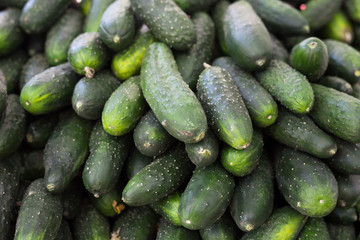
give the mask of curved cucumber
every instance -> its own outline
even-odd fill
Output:
[[[179,218],[179,208],[181,196],[179,192],[177,190],[175,193],[171,194],[157,202],[150,204],[150,205],[154,210],[154,211],[160,215],[165,219],[172,224],[176,226],[181,226],[181,224]]]
[[[97,198],[93,196],[91,196],[91,200],[93,204],[101,213],[107,217],[113,217],[117,216],[122,213],[126,206],[122,203],[121,198],[121,193],[118,189],[114,189],[104,194]]]
[[[351,44],[354,38],[354,34],[351,22],[350,21],[343,11],[340,10],[335,14],[325,27],[321,31],[323,38],[327,38],[336,40],[350,44]]]
[[[330,240],[330,236],[325,222],[323,218],[309,218],[300,233],[298,240],[310,240],[317,239],[326,240]]]
[[[28,146],[35,149],[39,149],[43,148],[46,144],[51,134],[51,133],[58,122],[58,118],[56,114],[52,114],[48,115],[44,115],[37,118],[33,121],[27,126],[26,135],[26,139],[25,139]]]
[[[230,4],[230,2],[226,0],[222,0],[217,2],[215,6],[213,7],[211,15],[215,25],[217,39],[221,48],[222,52],[226,55],[229,55],[229,53],[226,46],[225,40],[224,25],[224,21],[225,13],[227,9]]]
[[[19,18],[21,14],[21,10],[14,8],[9,8],[4,10],[0,11],[0,56],[4,56],[9,54],[17,49],[23,41],[24,39],[24,35],[20,27],[19,22]]]
[[[353,88],[350,83],[341,78],[333,76],[325,76],[320,79],[319,84],[323,85],[324,86],[332,88],[337,90],[349,94],[347,95],[352,95],[353,93]]]
[[[195,240],[200,240],[200,237],[198,232],[189,230],[180,226],[176,226],[169,222],[163,218],[160,221],[158,230],[156,240],[171,240],[175,239],[180,240],[190,240],[188,239]]]
[[[85,21],[83,27],[84,32],[98,32],[101,19],[104,13],[108,7],[114,0],[91,0],[90,8],[87,14],[86,15]]]
[[[33,77],[49,68],[49,64],[47,60],[45,55],[41,54],[37,54],[32,57],[23,65],[19,81],[19,87],[20,91],[21,91],[25,84]]]
[[[128,161],[126,165],[126,172],[128,179],[131,179],[137,173],[152,162],[154,158],[146,156],[142,154],[134,147],[133,147]]]

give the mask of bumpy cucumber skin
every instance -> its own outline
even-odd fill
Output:
[[[225,55],[229,55],[229,53],[227,49],[225,41],[224,24],[224,19],[225,13],[227,9],[230,4],[230,2],[226,0],[221,0],[223,1],[218,1],[214,7],[213,7],[211,15],[215,25],[216,32],[216,36],[222,51]]]
[[[329,88],[316,84],[312,84],[315,97],[314,107],[310,113],[310,116],[318,126],[335,135],[347,141],[355,143],[360,142],[360,100],[347,94],[338,91],[331,88]]]
[[[98,32],[101,19],[104,13],[108,7],[114,0],[91,0],[91,4],[89,12],[87,13],[83,27],[84,32]]]
[[[189,87],[183,80],[179,72],[170,48],[163,43],[153,43],[147,50],[143,62],[141,70],[141,88],[145,98],[150,107],[159,121],[170,134],[177,139],[186,143],[193,143],[198,142],[204,138],[207,127],[207,121],[205,113],[199,101]]]
[[[82,32],[83,20],[83,15],[78,11],[73,9],[69,9],[64,14],[52,27],[49,31],[46,36],[45,49],[45,53],[48,61],[50,65],[58,65],[63,63],[67,61],[67,56],[69,47],[74,38],[78,36]]]
[[[252,121],[256,126],[261,127],[266,127],[272,124],[276,121],[278,114],[278,107],[275,101],[268,91],[264,89],[254,77],[250,74],[244,71],[229,57],[221,57],[216,59],[212,64],[216,66],[220,67],[224,69],[230,74],[236,85],[244,101],[245,105],[249,112]]]
[[[4,56],[16,50],[23,41],[24,39],[24,35],[19,25],[19,19],[21,12],[21,10],[13,8],[9,8],[4,10],[0,11],[0,56]]]
[[[239,239],[239,236],[241,236],[240,232],[238,228],[232,219],[226,216],[222,216],[218,221],[211,225],[206,228],[198,230],[200,231],[201,238],[204,240],[219,240],[217,239],[226,240],[232,240]]]
[[[348,0],[344,2],[344,6],[347,14],[350,18],[352,20],[355,22],[360,23],[360,1],[358,0]]]
[[[175,3],[183,10],[187,13],[193,13],[201,11],[206,11],[211,5],[217,1],[218,0],[174,0]]]
[[[69,224],[66,220],[63,219],[60,226],[59,230],[56,236],[55,240],[71,240],[73,239]]]
[[[160,215],[165,219],[172,224],[176,226],[182,226],[180,222],[178,212],[180,203],[181,195],[177,190],[175,193],[171,194],[157,202],[150,204],[150,205],[154,210],[154,211]]]
[[[153,160],[153,158],[151,157],[146,156],[142,154],[134,147],[133,147],[132,151],[131,151],[129,159],[126,165],[126,172],[128,179],[130,179],[138,172],[146,166],[150,164]]]
[[[345,224],[350,224],[356,222],[358,219],[358,215],[356,210],[354,207],[350,208],[348,208],[336,207],[326,218],[328,221],[336,223]]]
[[[233,3],[226,9],[224,20],[224,29],[226,46],[230,55],[239,66],[248,71],[256,71],[265,69],[269,64],[272,57],[272,42],[269,33],[261,20],[257,15],[249,3],[245,1],[238,1]]]
[[[273,59],[275,59],[280,60],[284,62],[288,62],[289,58],[289,53],[288,51],[280,40],[272,34],[270,34],[271,40],[272,40],[273,50]]]
[[[194,25],[185,13],[171,0],[130,0],[132,8],[134,11],[140,18],[151,30],[155,37],[170,47],[180,51],[189,50],[196,42],[196,33]]]
[[[27,82],[22,89],[20,96],[21,104],[25,110],[32,114],[37,115],[53,112],[70,105],[71,103],[71,98],[74,87],[79,78],[68,63],[63,64],[50,68],[36,75]]]
[[[232,78],[223,68],[217,67],[209,67],[202,72],[197,83],[198,97],[209,119],[209,123],[215,133],[225,142],[232,147],[238,149],[242,149],[248,147],[252,139],[253,131],[251,119],[240,94]]]
[[[26,135],[26,144],[30,147],[34,149],[40,149],[44,147],[58,121],[58,118],[56,114],[52,114],[48,115],[44,115],[37,118],[33,121],[27,126]]]
[[[332,88],[337,90],[348,94],[349,95],[353,95],[353,89],[350,83],[341,78],[333,76],[325,76],[320,79],[319,84],[323,85],[324,86]]]
[[[47,60],[45,55],[41,54],[36,54],[27,61],[22,68],[20,77],[19,82],[19,89],[22,90],[22,89],[27,82],[33,77],[38,74],[44,71],[48,68],[49,68],[49,64]]]
[[[175,239],[180,240],[190,240],[188,239],[195,240],[199,240],[201,239],[199,235],[198,231],[192,231],[187,229],[180,226],[176,226],[167,221],[163,218],[161,220],[160,218],[159,228],[157,234],[156,240],[171,240]]]
[[[43,158],[44,154],[42,148],[41,150],[23,151],[21,155],[21,160],[22,158],[21,165],[22,163],[21,174],[21,179],[30,180],[28,181],[33,181],[44,176],[45,171]]]
[[[327,226],[331,240],[355,240],[356,238],[355,228],[353,224],[340,224],[329,222],[327,222]]]
[[[261,72],[257,72],[256,75],[257,79],[264,88],[268,90],[273,97],[279,101],[282,105],[286,107],[290,110],[296,113],[301,114],[305,114],[309,112],[312,108],[314,103],[314,94],[310,84],[304,75],[301,74],[284,62],[277,60],[272,60],[269,67],[265,70]]]
[[[350,175],[336,174],[336,179],[338,183],[338,188],[339,194],[338,201],[337,205],[341,207],[354,207],[360,200],[360,175]]]
[[[300,233],[298,240],[310,240],[317,239],[326,240],[330,240],[330,236],[325,222],[323,218],[309,218]]]
[[[91,196],[91,201],[96,208],[104,215],[108,217],[114,217],[122,213],[122,211],[126,208],[124,204],[122,203],[121,198],[121,191],[115,188],[109,192],[106,193],[97,198],[93,196]]]
[[[102,123],[105,130],[108,133],[115,136],[120,136],[130,132],[135,128],[136,124],[143,114],[145,110],[146,106],[146,102],[141,90],[140,85],[140,78],[136,76],[137,77],[133,77],[122,84],[114,91],[106,102],[102,114]]]
[[[354,38],[354,34],[351,22],[350,21],[343,11],[339,10],[333,17],[327,25],[322,29],[321,34],[324,39],[327,38],[336,40],[351,44]]]

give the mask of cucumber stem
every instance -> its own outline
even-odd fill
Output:
[[[94,74],[95,74],[95,70],[92,68],[86,66],[84,69],[85,72],[85,76],[88,78],[93,78]]]

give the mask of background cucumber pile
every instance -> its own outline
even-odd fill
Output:
[[[277,240],[360,240],[360,0],[244,0],[238,1],[212,0],[0,0],[0,239],[31,240],[128,240],[132,239]]]

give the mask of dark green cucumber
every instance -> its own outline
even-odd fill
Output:
[[[199,235],[198,231],[192,231],[183,227],[179,226],[176,226],[162,218],[161,217],[158,230],[156,240],[171,240],[175,239],[180,240],[199,240],[201,239]]]
[[[354,35],[352,25],[350,21],[343,11],[338,11],[321,31],[321,34],[324,39],[327,38],[351,44],[354,38]]]
[[[42,149],[41,150],[25,151],[24,150],[21,154],[22,163],[21,174],[21,178],[26,180],[33,181],[44,176],[45,170],[43,158],[44,157],[44,153]]]
[[[312,88],[314,92],[315,98],[314,106],[310,114],[311,117],[318,126],[335,135],[347,141],[357,143],[355,142],[360,142],[360,100],[345,93],[337,91],[337,90],[316,84],[312,84]]]
[[[158,156],[165,152],[176,140],[168,133],[157,119],[153,112],[150,110],[145,114],[144,114],[136,126],[133,133],[133,139],[136,147],[140,153],[146,156],[153,157]]]
[[[25,139],[28,146],[32,148],[37,149],[43,148],[46,144],[50,136],[52,131],[56,125],[58,121],[58,118],[56,114],[47,114],[49,115],[44,115],[37,118],[33,121],[27,126],[26,135],[26,139]]]
[[[298,240],[312,240],[317,239],[326,240],[330,240],[329,232],[328,232],[326,224],[323,218],[308,218],[307,222],[306,223],[300,233]]]
[[[96,72],[106,67],[108,61],[110,57],[110,52],[106,45],[101,41],[99,33],[95,32],[87,32],[79,35],[72,41],[69,47],[68,52],[68,60],[73,69],[79,74],[84,75],[88,78],[92,78]]]
[[[44,34],[34,34],[36,35],[32,35],[28,36],[28,39],[26,45],[26,49],[29,56],[31,57],[37,54],[42,54],[44,53],[45,43],[45,39],[46,35]]]
[[[21,10],[14,8],[7,8],[7,9],[0,11],[0,56],[4,56],[9,54],[13,52],[20,46],[24,39],[24,35],[20,27],[19,23],[19,19],[21,14]]]
[[[289,53],[283,44],[275,35],[271,34],[270,35],[272,41],[273,49],[273,59],[275,59],[280,60],[284,62],[288,62],[289,60]]]
[[[112,190],[116,186],[123,166],[128,156],[130,141],[130,136],[125,136],[118,138],[107,133],[105,131],[100,120],[98,120],[95,125],[91,133],[89,144],[90,155],[86,161],[82,175],[84,185],[87,190],[96,197],[98,197]]]
[[[238,239],[241,235],[239,229],[231,218],[224,215],[217,221],[213,224],[203,229],[200,229],[200,234],[202,239],[205,240],[233,240]]]
[[[60,227],[56,236],[55,240],[71,240],[73,239],[69,224],[66,220],[63,219],[61,223]]]
[[[243,178],[238,179],[233,198],[230,206],[230,210],[232,217],[239,228],[245,232],[251,231],[261,226],[270,216],[273,210],[274,200],[274,175],[272,167],[269,161],[265,155],[263,155],[257,168],[249,175]]]
[[[153,158],[151,157],[146,156],[142,154],[134,147],[133,147],[132,151],[131,151],[129,159],[126,165],[126,171],[128,179],[131,179],[135,174],[141,170],[146,166],[150,164],[153,160]]]
[[[27,117],[26,113],[20,104],[19,96],[15,94],[10,94],[7,98],[7,105],[5,113],[2,122],[0,126],[0,159],[8,157],[16,151],[25,137],[26,128],[27,124]]]
[[[346,175],[336,174],[336,179],[338,183],[338,189],[339,193],[338,202],[338,206],[343,207],[354,207],[360,200],[360,175]]]
[[[58,65],[63,63],[67,61],[67,56],[69,47],[74,38],[78,36],[82,32],[83,20],[83,15],[79,11],[72,9],[68,9],[64,14],[52,27],[49,31],[46,36],[45,49],[45,53],[48,61],[50,65]]]
[[[12,7],[21,8],[25,5],[28,0],[2,0],[0,3],[0,7]]]
[[[230,203],[234,191],[235,185],[234,178],[223,169],[220,164],[214,164],[209,166],[196,168],[184,192],[182,193],[179,208],[179,219],[181,224],[185,227],[192,230],[205,228],[216,222],[224,213]]]
[[[83,14],[83,15],[87,16],[90,10],[92,4],[92,0],[81,0],[79,4],[78,1],[75,1],[76,6],[80,9]]]
[[[275,156],[276,162],[276,176],[278,187],[288,203],[299,212],[310,217],[322,217],[328,215],[335,208],[338,196],[338,186],[335,178],[329,167],[319,160],[304,153],[298,152],[289,148],[279,148],[276,152]]]
[[[272,57],[272,42],[269,33],[260,18],[248,2],[244,1],[238,1],[230,4],[225,13],[224,22],[225,43],[230,55],[239,66],[248,71],[264,70],[269,64]]]
[[[307,218],[288,206],[275,210],[271,216],[262,226],[255,230],[247,233],[240,239],[243,240],[291,240],[296,239],[296,237],[301,230]]]
[[[213,22],[210,16],[204,12],[195,13],[192,17],[192,21],[195,27],[196,31],[196,35],[197,39],[196,44],[193,45],[189,51],[185,52],[178,52],[175,56],[175,58],[178,68],[183,79],[189,86],[191,89],[195,89],[198,78],[204,68],[204,63],[210,63],[214,46],[215,36],[215,27]]]
[[[136,27],[135,18],[130,5],[130,0],[117,0],[108,6],[101,19],[99,27],[99,32],[101,40],[111,49],[117,52],[129,46],[133,41],[135,34]]]
[[[83,119],[79,117],[73,112],[69,111],[63,119],[61,119],[53,131],[44,149],[45,175],[45,183],[47,190],[54,193],[58,193],[62,192],[70,185],[70,181],[75,177],[86,158],[88,153],[88,147],[90,134],[92,126],[92,122]]]
[[[59,195],[53,195],[46,190],[45,186],[44,179],[38,179],[31,183],[25,193],[19,212],[16,224],[16,230],[14,240],[34,239],[43,240],[54,240],[60,227],[62,218],[62,210],[61,200]]]
[[[27,82],[22,89],[20,96],[21,104],[25,110],[35,115],[43,114],[56,111],[65,107],[71,105],[71,98],[73,90],[79,78],[68,63],[63,64],[50,68],[36,75]]]
[[[212,64],[215,66],[218,66],[226,70],[230,74],[236,85],[244,101],[245,105],[249,112],[251,119],[254,124],[259,127],[266,127],[274,123],[277,118],[278,112],[278,108],[276,103],[268,91],[264,89],[254,77],[250,74],[244,71],[239,67],[236,64],[230,57],[221,57],[216,59]]]
[[[360,1],[358,0],[348,0],[344,2],[344,7],[349,18],[355,22],[358,23],[360,23]]]
[[[0,69],[0,125],[5,114],[7,103],[7,87],[5,78],[2,71]]]
[[[301,151],[307,152],[308,153],[319,158],[328,158],[333,157],[337,150],[337,145],[334,139],[329,135],[322,130],[313,122],[309,116],[305,115],[296,115],[283,108],[280,110],[278,120],[271,126],[265,129],[265,133],[266,133],[277,141],[283,144]]]
[[[232,147],[238,149],[243,149],[249,146],[253,135],[253,130],[250,117],[240,94],[233,80],[230,75],[225,69],[218,67],[207,67],[201,74],[197,83],[198,97],[209,119],[209,123],[215,133],[225,142]]]
[[[302,114],[308,113],[312,109],[314,101],[314,94],[310,84],[304,75],[294,69],[284,62],[277,60],[272,60],[269,67],[265,70],[261,72],[257,72],[256,76],[258,80],[264,88],[268,90],[271,95],[276,99],[284,106],[295,113]]]
[[[299,11],[289,4],[281,1],[275,0],[248,0],[256,12],[263,21],[266,26],[271,32],[280,34],[293,35],[299,35],[306,34],[310,32],[310,28],[309,24],[302,14]]]
[[[136,124],[143,114],[145,110],[146,106],[146,102],[142,93],[140,85],[140,78],[136,76],[129,79],[125,82],[120,85],[111,95],[106,102],[103,109],[102,116],[102,121],[103,127],[107,133],[116,136],[120,136],[130,132],[135,128]]]
[[[91,0],[91,5],[89,10],[86,16],[83,28],[84,32],[98,32],[101,19],[104,13],[108,7],[114,0]]]
[[[179,191],[177,191],[172,194],[171,194],[157,202],[150,204],[150,205],[154,210],[154,211],[160,215],[165,219],[172,224],[176,226],[181,226],[181,225],[178,212],[180,203],[181,195]]]
[[[327,226],[331,240],[355,240],[356,238],[355,228],[353,224],[339,224],[335,223],[327,222]]]
[[[164,128],[175,138],[186,143],[193,143],[198,142],[204,138],[207,127],[207,121],[205,113],[199,101],[196,97],[194,93],[183,80],[178,70],[177,66],[170,48],[163,43],[152,43],[146,52],[141,69],[141,88],[147,102],[157,118]]]
[[[111,72],[107,70],[99,71],[93,78],[82,77],[76,84],[72,96],[72,106],[75,112],[80,116],[87,119],[95,120],[101,118],[102,113],[104,105],[111,95],[121,83],[115,78]]]
[[[260,157],[262,154],[264,144],[263,139],[262,132],[254,130],[252,140],[249,146],[245,149],[236,149],[226,145],[223,146],[221,151],[220,160],[222,165],[227,171],[235,176],[241,177],[249,174],[255,169],[258,164]]]
[[[174,0],[175,3],[183,10],[187,13],[193,13],[201,11],[207,11],[211,5],[218,1],[216,0]]]
[[[216,3],[212,10],[212,14],[211,15],[215,25],[216,32],[216,36],[222,51],[225,55],[229,55],[229,53],[226,46],[225,40],[224,25],[224,21],[225,13],[227,9],[230,4],[230,2],[226,0],[221,0]]]
[[[176,3],[170,0],[130,0],[132,9],[150,29],[156,38],[170,47],[181,51],[190,49],[196,42],[196,32],[195,27],[184,11],[176,5]]]
[[[71,4],[71,0],[28,0],[24,7],[23,6],[22,12],[20,18],[20,24],[24,31],[29,34],[37,34],[46,32],[56,21],[65,11],[70,4]]]
[[[348,82],[341,78],[334,76],[325,76],[320,79],[319,84],[320,84],[324,86],[332,88],[345,93],[352,95],[353,91],[352,85],[348,83]]]
[[[190,175],[192,174],[193,166],[187,156],[183,145],[180,144],[169,151],[157,158],[155,161],[148,165],[131,178],[124,189],[122,195],[122,199],[127,205],[134,206],[149,204],[157,201],[172,193],[187,180]]]
[[[327,221],[343,224],[350,224],[356,222],[358,219],[358,217],[356,209],[354,207],[348,208],[337,207],[326,217]]]
[[[47,60],[45,55],[41,54],[37,54],[32,57],[26,62],[22,68],[22,69],[19,81],[19,86],[20,92],[24,86],[31,78],[40,73],[44,71],[48,68],[49,68],[49,64]]]
[[[293,47],[290,54],[290,65],[298,71],[306,76],[310,81],[315,82],[324,74],[328,66],[329,59],[328,52],[327,48],[324,42],[319,39],[315,37],[311,37],[302,41]]]
[[[116,77],[123,81],[139,73],[142,65],[143,58],[148,47],[156,40],[150,32],[147,32],[137,37],[133,44],[128,48],[116,54],[113,59],[111,64],[112,70]]]
[[[125,208],[125,205],[122,203],[121,198],[121,193],[118,189],[114,189],[109,192],[102,195],[98,198],[96,198],[93,196],[91,196],[91,200],[93,204],[101,213],[107,217],[114,217],[122,213],[122,212]]]
[[[61,194],[62,203],[63,207],[63,218],[68,220],[72,220],[76,218],[79,214],[83,204],[83,197],[84,187],[82,183],[81,178],[75,178],[71,183],[67,189]]]

